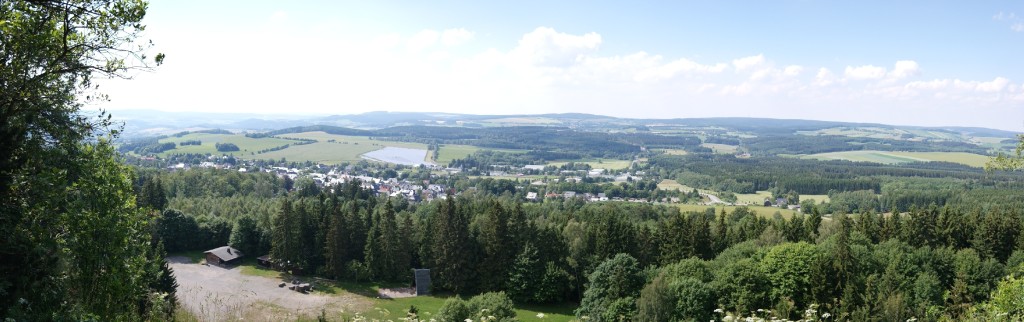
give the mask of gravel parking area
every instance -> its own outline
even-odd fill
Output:
[[[323,309],[330,316],[340,312],[371,305],[366,299],[351,294],[329,295],[314,292],[307,295],[277,286],[283,281],[276,279],[258,276],[243,275],[238,267],[226,268],[213,265],[209,266],[195,263],[184,257],[171,257],[167,259],[173,269],[179,285],[177,296],[180,304],[203,321],[279,321],[304,316],[316,317]]]

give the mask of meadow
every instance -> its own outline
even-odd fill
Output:
[[[800,158],[826,160],[844,160],[866,162],[872,162],[888,164],[915,162],[921,162],[940,161],[958,163],[975,167],[983,167],[985,163],[989,160],[988,156],[970,153],[960,152],[895,152],[883,151],[866,150],[862,151],[854,151],[834,152],[806,155],[799,156]]]
[[[734,145],[719,144],[711,143],[705,143],[700,146],[712,149],[713,152],[719,154],[732,154],[737,153],[738,147]]]
[[[589,165],[595,169],[617,170],[624,169],[628,169],[633,161],[627,160],[603,159],[585,159],[583,160],[564,160],[549,162],[548,165],[561,166],[571,162],[578,163],[584,163]]]
[[[252,153],[258,151],[288,144],[295,143],[295,141],[278,138],[250,138],[240,134],[220,134],[198,133],[192,133],[179,137],[170,137],[160,140],[161,143],[172,142],[177,145],[176,149],[169,150],[160,154],[161,158],[170,154],[185,154],[189,153],[198,154],[213,154],[218,155],[223,152],[216,151],[215,143],[231,143],[238,146],[241,150],[232,152],[236,156],[248,156]],[[202,145],[180,145],[182,141],[200,140]]]

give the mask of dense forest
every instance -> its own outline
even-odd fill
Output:
[[[247,253],[268,253],[289,271],[351,281],[409,281],[412,268],[432,268],[435,290],[467,295],[503,290],[515,303],[581,302],[577,316],[603,321],[633,316],[636,320],[721,319],[713,310],[742,315],[765,308],[777,317],[797,319],[813,309],[819,317],[834,320],[958,319],[1006,313],[1007,293],[1021,286],[1019,281],[1003,277],[1019,275],[1024,256],[1024,239],[1020,235],[1024,217],[1015,207],[915,207],[903,215],[883,215],[872,210],[850,215],[821,215],[817,210],[786,219],[739,208],[731,212],[681,212],[673,206],[621,203],[586,203],[576,200],[523,203],[505,192],[503,196],[481,191],[420,204],[377,197],[353,183],[329,191],[298,182],[291,193],[272,175],[209,171],[155,175],[136,183],[142,197],[153,181],[162,187],[168,202],[139,200],[141,204],[167,205],[157,225],[168,251],[197,250],[227,243]],[[216,204],[218,208],[200,209],[191,204]]]

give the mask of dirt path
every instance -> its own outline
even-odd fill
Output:
[[[212,265],[208,266],[194,263],[183,257],[169,257],[168,261],[173,269],[179,285],[177,297],[183,307],[194,313],[201,321],[278,321],[284,319],[294,319],[298,316],[316,317],[323,310],[330,314],[360,308],[370,305],[366,299],[352,294],[330,295],[319,293],[302,294],[277,286],[282,280],[258,276],[243,275],[238,267],[228,269]]]

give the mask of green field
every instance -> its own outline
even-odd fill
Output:
[[[866,150],[862,151],[849,151],[824,153],[800,156],[800,158],[825,160],[844,160],[882,163],[889,164],[915,162],[944,161],[963,164],[975,167],[983,167],[985,163],[989,160],[989,157],[972,153],[958,152],[896,152]]]
[[[745,206],[749,209],[755,212],[759,216],[769,218],[773,216],[775,212],[779,212],[784,219],[790,219],[793,215],[798,213],[797,211],[772,207],[756,206]],[[702,212],[709,208],[714,207],[716,214],[720,213],[723,208],[728,212],[734,211],[738,206],[724,206],[720,205],[714,206],[687,204],[678,204],[676,205],[682,212]]]
[[[445,145],[440,145],[437,159],[433,161],[439,164],[447,164],[456,159],[461,159],[480,150],[480,148],[466,145],[457,145],[443,144]]]
[[[286,144],[295,143],[295,141],[277,138],[250,138],[240,134],[220,134],[198,133],[192,133],[179,137],[171,137],[159,140],[161,143],[172,142],[178,145],[175,149],[163,152],[159,156],[165,156],[171,154],[184,154],[188,153],[203,154],[220,154],[223,152],[216,151],[215,143],[233,143],[239,147],[240,151],[229,152],[228,154],[233,154],[237,156],[247,156],[252,152],[284,145]],[[200,140],[202,145],[192,145],[182,146],[180,143],[188,140]]]
[[[564,160],[552,162],[549,162],[548,165],[561,166],[570,162],[579,163],[584,163],[589,164],[592,168],[599,169],[613,170],[628,169],[631,164],[631,160],[599,159],[586,159],[584,160]]]
[[[760,205],[764,203],[765,198],[770,197],[771,193],[768,191],[758,191],[753,194],[736,194],[737,198],[737,204],[756,204]],[[816,203],[827,202],[831,201],[827,195],[812,195],[800,194],[800,200],[804,200],[813,199]]]
[[[721,144],[709,143],[700,144],[701,146],[709,148],[715,153],[720,154],[733,154],[737,152],[737,146],[731,145]]]
[[[343,162],[352,162],[362,160],[361,155],[365,153],[388,147],[396,147],[420,149],[426,149],[426,144],[377,140],[366,137],[335,135],[322,132],[306,132],[281,135],[285,137],[311,139],[317,140],[316,144],[294,145],[286,149],[245,157],[261,159],[277,159],[284,158],[290,161],[309,161],[328,164],[335,164]]]
[[[413,305],[418,309],[421,320],[429,320],[443,304],[448,297],[431,295],[406,298],[390,299],[374,299],[374,308],[361,313],[365,317],[386,320],[398,320],[405,317],[405,312]],[[517,305],[516,311],[517,319],[524,322],[535,321],[556,321],[561,322],[574,320],[573,312],[575,305],[566,304],[564,305]],[[538,313],[544,313],[544,318],[538,318]]]

